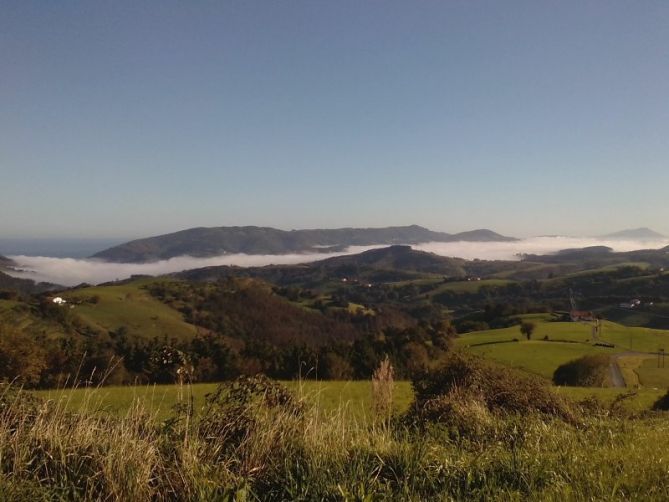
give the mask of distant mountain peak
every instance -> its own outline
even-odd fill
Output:
[[[638,227],[640,228],[627,229],[602,236],[602,238],[611,239],[619,239],[642,240],[661,240],[667,237],[647,227]]]
[[[452,235],[453,240],[474,241],[499,241],[503,242],[516,241],[518,239],[501,235],[489,229],[476,229],[474,230],[462,232]]]

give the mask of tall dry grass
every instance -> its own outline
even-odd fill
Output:
[[[663,443],[669,432],[669,422],[662,414],[632,420],[598,415],[584,416],[577,424],[540,412],[498,413],[460,390],[449,396],[455,413],[477,426],[462,428],[456,437],[439,422],[425,424],[419,429],[400,425],[360,420],[344,405],[328,414],[309,404],[312,400],[289,393],[279,385],[260,377],[232,383],[210,396],[202,410],[180,405],[171,419],[160,423],[139,401],[125,416],[115,417],[97,411],[92,390],[90,405],[70,414],[62,401],[39,401],[19,389],[5,385],[0,392],[0,500],[120,500],[124,501],[213,500],[669,500],[669,460]]]
[[[393,411],[394,375],[394,369],[387,354],[378,367],[374,372],[372,376],[372,400],[374,416],[378,419],[385,422],[389,420]]]

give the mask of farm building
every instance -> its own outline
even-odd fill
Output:
[[[575,322],[582,321],[594,321],[596,318],[593,312],[589,311],[571,310],[570,315],[571,321]]]

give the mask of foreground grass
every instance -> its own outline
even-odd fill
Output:
[[[641,413],[650,410],[658,399],[667,393],[667,389],[659,389],[645,388],[629,390],[614,388],[565,387],[554,387],[555,392],[566,397],[572,401],[579,402],[588,399],[594,398],[606,405],[611,405],[614,401],[618,401],[623,409],[633,413]]]
[[[669,432],[669,421],[662,414],[632,419],[603,412],[586,415],[573,424],[537,414],[493,416],[473,406],[467,424],[476,424],[476,433],[459,433],[451,428],[434,425],[419,429],[377,420],[360,420],[354,406],[322,399],[330,407],[326,412],[311,400],[263,407],[256,401],[224,402],[199,418],[184,412],[172,419],[163,423],[139,401],[117,416],[86,409],[85,399],[76,413],[68,412],[61,401],[31,403],[28,395],[5,393],[0,401],[0,500],[450,500],[667,500],[669,496],[669,461],[664,443]],[[349,394],[354,386],[342,384]]]
[[[133,406],[139,405],[157,420],[164,420],[174,415],[174,406],[192,396],[195,410],[199,409],[205,402],[205,396],[215,391],[219,384],[208,383],[182,387],[177,385],[123,386],[36,391],[31,394],[46,400],[53,401],[67,411],[74,412],[87,411],[122,416],[128,413]],[[322,413],[332,413],[345,408],[347,417],[363,422],[368,422],[372,417],[372,390],[370,381],[310,381],[296,382],[281,382],[301,399],[307,402]],[[575,402],[593,397],[608,405],[621,395],[626,396],[622,404],[625,409],[635,412],[640,412],[651,408],[653,403],[665,393],[666,389],[639,389],[630,394],[625,390],[610,388],[554,387],[555,391]],[[413,395],[410,382],[406,381],[395,382],[393,400],[393,408],[396,414],[404,413],[409,408]]]

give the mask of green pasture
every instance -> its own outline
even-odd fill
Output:
[[[192,396],[195,409],[199,409],[204,404],[206,395],[216,390],[218,384],[208,383],[189,386],[168,385],[122,386],[34,391],[37,396],[60,403],[65,409],[75,412],[83,410],[120,415],[127,413],[133,406],[141,406],[157,419],[162,420],[172,415],[174,404],[186,402]],[[358,419],[365,420],[371,416],[372,406],[371,381],[288,381],[283,383],[298,395],[324,413],[346,410],[347,414]],[[629,393],[625,390],[610,388],[554,387],[555,391],[575,401],[580,401],[593,396],[606,404],[610,403],[619,396]],[[667,391],[663,389],[644,388],[635,391],[633,395],[625,399],[623,403],[626,408],[635,411],[649,410],[653,403]],[[407,410],[413,398],[413,393],[410,382],[406,381],[395,382],[393,399],[395,411],[401,413]]]
[[[478,293],[481,287],[485,286],[492,287],[499,287],[508,285],[516,281],[498,278],[467,281],[468,280],[460,281],[444,282],[443,276],[437,276],[426,278],[407,280],[390,283],[390,285],[396,287],[411,286],[422,287],[429,286],[432,288],[423,293],[431,296],[449,291],[460,294],[471,294]]]
[[[121,386],[34,391],[40,397],[59,402],[68,410],[73,411],[82,409],[119,414],[125,413],[134,405],[139,404],[160,419],[164,419],[170,415],[175,404],[188,401],[192,395],[195,410],[203,406],[206,395],[216,390],[218,383],[204,383],[189,386],[169,385]],[[370,415],[372,404],[371,381],[288,381],[283,383],[300,397],[324,412],[331,412],[344,408],[353,416],[363,419]],[[396,412],[404,412],[408,407],[413,397],[410,383],[406,381],[395,382],[393,401]]]
[[[548,342],[544,341],[522,341],[470,347],[471,351],[482,356],[512,367],[533,373],[551,380],[555,371],[561,365],[586,355],[601,353],[611,354],[615,353],[616,349],[610,349],[585,343]]]
[[[592,332],[591,327],[580,323],[562,322],[542,322],[535,319],[526,319],[535,323],[536,327],[532,336],[532,340],[540,340],[547,336],[552,340],[583,342],[589,342],[592,337]],[[519,325],[516,325],[506,328],[479,331],[463,334],[457,339],[456,343],[461,346],[474,347],[487,344],[497,344],[503,342],[510,342],[514,340],[523,340],[526,338],[521,334]]]
[[[622,370],[627,383],[633,385],[638,385],[644,388],[657,389],[665,389],[669,388],[669,362],[656,355],[633,355],[619,358],[618,363]]]
[[[664,347],[669,351],[669,331],[637,327],[630,327],[603,320],[599,341],[613,344],[612,348],[594,345],[591,324],[570,322],[550,322],[546,314],[536,314],[531,317],[525,315],[523,320],[535,322],[536,328],[529,342],[521,333],[519,326],[475,332],[462,335],[456,341],[456,346],[465,347],[475,353],[507,365],[533,373],[549,379],[560,365],[587,355],[601,353],[612,355],[630,352],[653,353]],[[618,359],[626,383],[631,387],[669,388],[669,368],[657,368],[656,357],[651,354],[630,355]]]
[[[646,262],[636,262],[630,261],[628,262],[618,263],[595,268],[588,269],[566,274],[562,274],[558,277],[547,279],[541,282],[544,284],[554,287],[560,284],[566,283],[570,279],[606,273],[614,272],[622,268],[634,267],[642,270],[646,270],[650,268],[650,264]],[[628,281],[633,282],[637,280],[643,280],[648,278],[648,276],[643,276],[641,277],[634,277],[622,279],[618,279],[621,281]]]
[[[478,293],[482,287],[501,287],[506,286],[516,281],[514,281],[503,279],[484,279],[479,281],[474,280],[470,281],[466,281],[448,282],[429,292],[430,295],[435,295],[443,292],[450,291],[461,294],[471,294]]]
[[[602,321],[599,340],[616,346],[616,350],[654,352],[663,347],[669,350],[669,331],[638,327],[630,327],[608,321]],[[545,336],[551,341],[593,343],[592,323],[574,322],[553,322],[539,321],[545,314],[539,314],[534,319],[528,318],[524,320],[535,321],[536,327],[532,337],[533,341],[543,340]],[[506,328],[480,331],[464,334],[457,340],[457,344],[463,346],[474,347],[485,344],[493,344],[510,341],[514,339],[525,340],[518,325]]]
[[[181,313],[173,309],[151,296],[152,295],[141,287],[157,279],[145,279],[122,284],[100,287],[90,287],[80,288],[63,294],[64,299],[75,305],[73,312],[86,323],[92,326],[105,331],[111,331],[123,327],[128,329],[129,334],[149,338],[166,336],[170,338],[190,338],[196,334],[196,328],[184,321]],[[90,302],[94,298],[98,299],[96,303]]]

